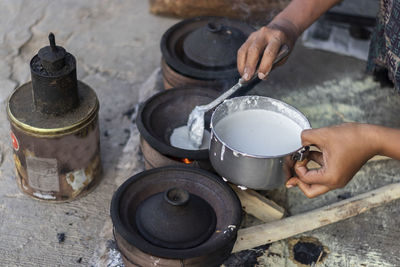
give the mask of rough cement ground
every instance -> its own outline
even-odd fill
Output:
[[[126,1],[105,0],[97,1],[0,1],[0,111],[0,148],[2,157],[0,171],[0,266],[89,266],[89,262],[98,246],[99,237],[106,221],[109,217],[109,203],[115,189],[129,174],[124,173],[124,168],[132,168],[141,162],[134,161],[128,166],[116,165],[130,135],[130,126],[129,114],[138,101],[138,90],[141,85],[160,64],[159,40],[163,32],[178,20],[149,16],[147,0]],[[48,44],[47,37],[50,31],[55,33],[57,43],[65,48],[77,58],[77,70],[79,79],[90,85],[97,92],[100,102],[101,149],[104,174],[101,182],[97,188],[87,196],[70,203],[60,204],[52,204],[36,201],[22,194],[16,186],[9,133],[9,126],[5,112],[5,101],[11,91],[19,85],[30,80],[29,60],[43,46]],[[65,233],[65,242],[58,243],[57,233]]]
[[[159,40],[163,32],[178,20],[153,16],[147,13],[148,5],[144,0],[41,1],[3,0],[0,4],[0,111],[0,181],[0,266],[87,266],[92,264],[107,265],[107,258],[103,253],[110,233],[109,204],[113,192],[126,177],[143,169],[137,144],[137,130],[129,119],[138,101],[147,97],[159,79],[155,70],[160,63]],[[104,170],[103,178],[99,186],[87,196],[70,203],[52,204],[33,200],[18,191],[15,180],[9,134],[9,127],[4,110],[6,98],[13,89],[30,79],[28,60],[43,46],[47,44],[47,36],[50,31],[55,32],[57,43],[76,56],[78,63],[78,77],[96,90],[101,103],[100,118],[102,159]],[[364,62],[323,52],[308,50],[298,45],[286,65],[274,71],[268,81],[259,84],[250,94],[261,94],[284,100],[302,110],[310,120],[313,126],[318,127],[348,121],[371,122],[395,127],[399,126],[399,96],[389,88],[382,88],[369,77],[364,75]],[[318,238],[330,252],[320,266],[399,266],[398,241],[400,234],[397,224],[400,215],[399,200],[390,204],[373,210],[357,217],[304,234]],[[360,171],[348,186],[312,200],[307,199],[296,189],[287,190],[283,188],[266,194],[289,209],[290,214],[295,214],[334,202],[341,198],[363,192],[399,180],[400,163],[390,161],[369,163]],[[254,260],[245,257],[258,257],[258,266],[296,266],[290,256],[288,239],[273,244],[261,253],[251,254],[240,254],[232,266],[253,266]],[[58,243],[57,233],[65,233],[65,242]],[[247,217],[245,224],[258,223],[253,218]],[[142,84],[151,76],[147,84]]]

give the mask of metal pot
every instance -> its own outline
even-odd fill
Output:
[[[303,160],[309,148],[300,148],[282,155],[266,156],[251,155],[244,153],[246,151],[237,151],[221,139],[215,127],[220,120],[233,113],[246,110],[259,109],[277,112],[289,118],[297,124],[303,129],[311,128],[310,124],[306,117],[298,110],[287,104],[278,100],[266,97],[254,96],[245,96],[230,99],[219,105],[212,115],[211,122],[211,140],[209,152],[209,157],[212,165],[217,172],[224,178],[235,184],[253,189],[264,190],[276,188],[283,184],[291,175],[292,169],[296,160]]]

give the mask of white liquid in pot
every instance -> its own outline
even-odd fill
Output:
[[[204,132],[201,146],[199,148],[195,147],[189,137],[189,133],[188,128],[186,125],[176,128],[175,128],[170,138],[170,142],[172,146],[179,148],[190,150],[196,150],[207,149],[209,148],[210,140],[210,132],[206,130],[204,130]]]
[[[223,118],[214,126],[216,134],[226,145],[233,149],[246,154],[262,156],[275,156],[289,153],[301,148],[301,136],[302,128],[291,119],[279,113],[265,110],[256,109],[254,110],[245,110],[231,114]]]

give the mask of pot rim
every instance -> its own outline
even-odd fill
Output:
[[[237,196],[233,191],[221,178],[214,174],[201,169],[185,166],[167,166],[165,167],[156,168],[137,173],[129,178],[117,189],[112,198],[110,208],[110,214],[114,229],[117,231],[120,236],[133,246],[146,253],[159,257],[181,259],[197,257],[206,255],[212,252],[224,248],[233,239],[237,237],[237,232],[241,222],[241,208],[240,201]],[[133,183],[141,179],[145,179],[149,174],[168,171],[169,170],[192,172],[202,175],[212,180],[216,183],[220,184],[223,189],[229,194],[233,201],[238,203],[238,211],[232,219],[232,225],[237,226],[233,230],[228,232],[213,242],[212,246],[208,246],[202,247],[208,240],[196,247],[185,249],[171,249],[155,246],[142,237],[139,237],[128,230],[122,222],[119,210],[121,197],[125,194],[125,190]]]
[[[220,109],[222,108],[221,106],[223,105],[225,101],[219,105],[214,111],[212,114],[210,125],[212,136],[211,134],[210,146],[212,142],[214,137],[224,146],[235,153],[245,157],[255,158],[262,159],[273,159],[285,157],[293,154],[302,149],[303,147],[298,148],[293,151],[283,154],[270,156],[249,154],[245,152],[240,151],[236,149],[234,149],[223,141],[222,140],[218,135],[214,129],[214,123],[213,125],[215,113]],[[277,102],[294,111],[299,114],[306,123],[307,127],[301,130],[303,131],[307,129],[311,129],[312,128],[310,123],[308,119],[306,118],[304,114],[294,107],[280,100],[269,97],[261,96],[257,96],[257,97]],[[245,99],[252,97],[254,97],[254,95],[250,95],[246,96],[243,96],[235,97],[228,100],[236,99],[240,98]]]

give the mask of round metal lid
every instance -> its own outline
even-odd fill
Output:
[[[198,17],[184,20],[174,25],[165,32],[163,36],[160,44],[163,57],[168,65],[176,71],[182,74],[193,78],[209,80],[230,78],[239,76],[236,65],[236,54],[238,49],[254,29],[253,27],[242,22],[221,17]]]
[[[183,43],[183,50],[186,56],[192,61],[205,67],[225,67],[235,65],[237,52],[240,47],[246,40],[246,35],[239,30],[231,26],[228,26],[218,22],[210,22],[198,29],[190,33],[185,39]]]
[[[139,232],[146,240],[155,245],[167,248],[176,249],[184,249],[194,247],[199,245],[208,239],[215,230],[216,220],[216,216],[214,211],[210,205],[203,199],[181,188],[172,188],[164,192],[158,193],[147,198],[139,206],[136,215],[136,223]]]
[[[78,93],[80,104],[77,108],[63,115],[63,120],[58,116],[50,114],[45,114],[36,110],[34,104],[32,93],[32,82],[29,82],[16,89],[11,95],[7,104],[7,112],[11,120],[20,127],[30,132],[35,132],[43,134],[49,133],[54,134],[59,132],[63,132],[77,125],[79,125],[89,117],[96,113],[99,107],[98,99],[94,90],[84,83],[78,80]]]

